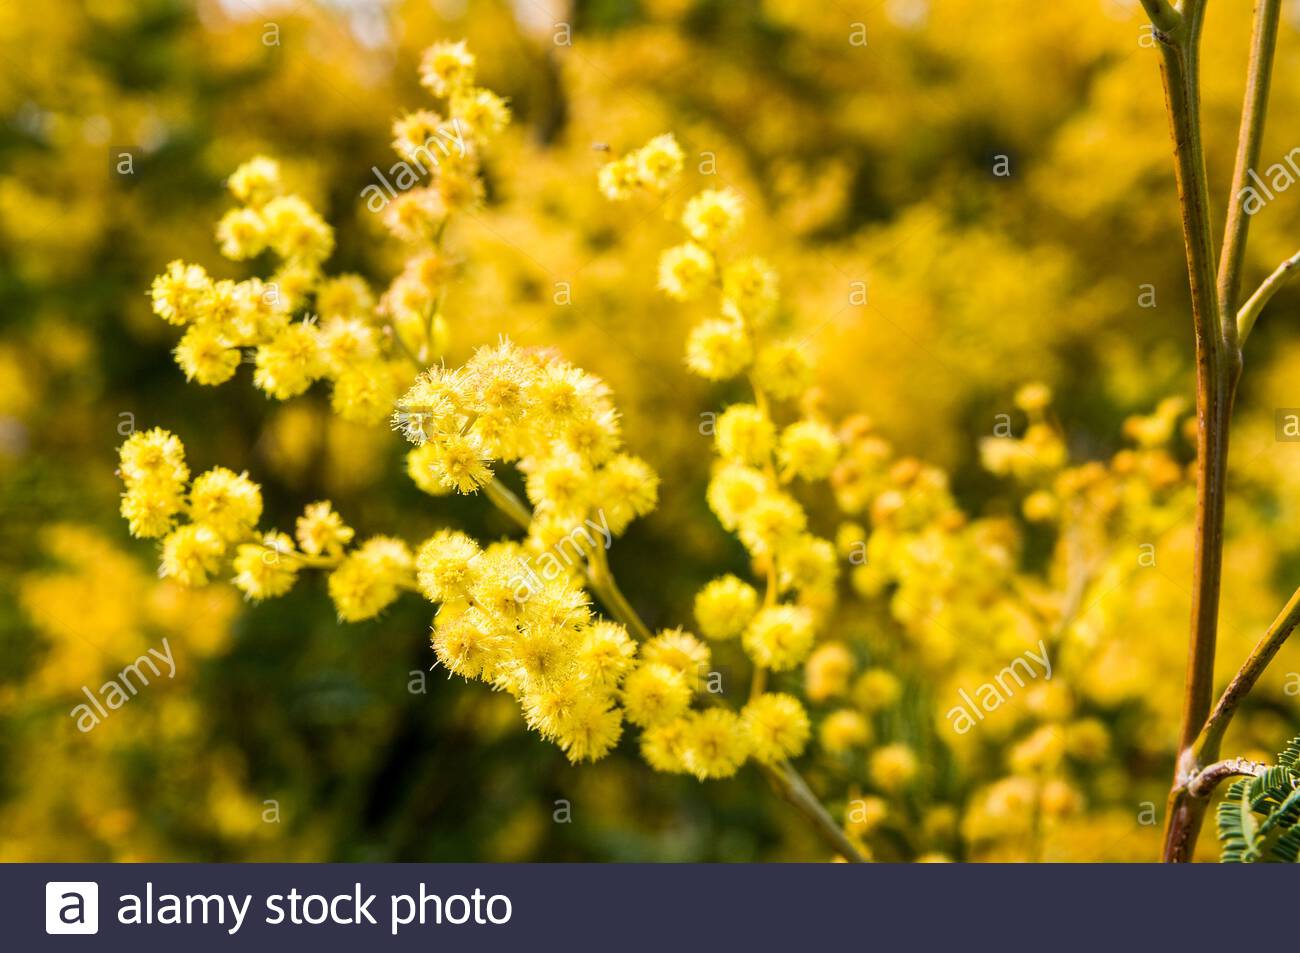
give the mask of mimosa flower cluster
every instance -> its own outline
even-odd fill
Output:
[[[324,276],[323,265],[335,246],[332,229],[302,197],[289,191],[279,163],[261,155],[240,166],[228,179],[229,192],[240,204],[223,215],[215,233],[222,254],[231,261],[275,262],[267,278],[217,279],[197,264],[174,261],[154,281],[151,293],[154,312],[167,322],[186,328],[174,354],[189,381],[214,387],[233,378],[243,360],[252,360],[254,385],[272,399],[286,400],[304,393],[317,379],[330,381],[332,409],[345,420],[378,425],[390,415],[394,401],[417,368],[434,360],[446,344],[448,329],[441,308],[443,294],[455,268],[442,243],[449,217],[481,202],[483,191],[480,166],[482,148],[510,121],[508,107],[496,94],[473,85],[475,60],[462,43],[441,43],[428,50],[421,67],[422,84],[447,103],[448,117],[426,109],[405,114],[393,124],[393,147],[401,159],[395,181],[403,190],[382,207],[384,225],[396,237],[413,246],[404,268],[378,300],[365,280],[357,275]]]

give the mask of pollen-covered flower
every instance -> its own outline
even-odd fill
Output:
[[[812,614],[807,608],[785,605],[761,608],[743,634],[742,640],[745,651],[757,665],[777,672],[793,668],[805,659],[811,649],[814,635]]]
[[[708,319],[696,325],[688,335],[686,346],[686,363],[693,372],[704,378],[717,381],[730,379],[743,372],[753,360],[753,350],[751,341],[743,326],[736,321],[725,319]]]
[[[750,467],[739,464],[726,464],[716,470],[707,489],[707,503],[725,529],[734,530],[770,490],[768,482],[763,473]]]
[[[762,763],[773,764],[802,753],[810,736],[810,723],[806,712],[800,702],[792,696],[784,693],[765,693],[749,701],[742,711],[742,719],[748,732],[753,757]]]
[[[260,487],[244,474],[236,474],[225,467],[216,467],[196,477],[191,485],[189,513],[192,522],[205,524],[225,542],[234,542],[249,535],[261,517],[262,501]]]
[[[352,622],[361,621],[375,616],[396,599],[402,585],[411,576],[412,558],[405,544],[399,540],[380,536],[369,539],[360,547],[347,555],[339,566],[329,576],[328,589],[341,620]]]
[[[838,458],[840,447],[837,436],[832,429],[817,421],[805,420],[791,424],[781,432],[778,456],[786,479],[797,477],[807,480],[820,480],[829,476]]]
[[[206,322],[191,325],[178,343],[174,351],[176,361],[186,375],[186,379],[207,386],[219,385],[230,379],[235,373],[242,359],[242,353],[239,348],[233,347],[220,326]]]
[[[224,542],[211,528],[202,524],[192,523],[180,527],[170,533],[163,541],[160,572],[163,577],[175,579],[179,584],[187,586],[200,586],[219,570],[225,550]]]
[[[722,294],[724,298],[751,326],[761,328],[767,325],[775,314],[779,296],[779,281],[775,270],[766,262],[758,257],[741,259],[731,263],[724,269]]]
[[[686,770],[700,780],[730,777],[736,773],[751,753],[751,740],[745,725],[737,714],[725,709],[712,708],[690,715],[682,742],[681,760]]]
[[[708,670],[711,654],[708,646],[693,635],[679,628],[662,631],[641,646],[642,663],[662,663],[682,673],[693,686],[701,674]]]
[[[465,598],[474,579],[474,561],[481,551],[477,543],[465,534],[457,531],[444,530],[434,535],[421,546],[416,556],[417,583],[425,597],[434,603]]]
[[[744,216],[741,197],[730,187],[719,190],[707,190],[696,195],[688,201],[682,215],[682,224],[691,237],[707,247],[715,247],[721,242],[732,236],[739,227]]]
[[[876,749],[871,755],[869,761],[869,771],[872,781],[883,790],[890,793],[898,793],[909,785],[915,778],[919,770],[919,763],[913,750],[905,744],[895,743]]]
[[[640,726],[650,726],[674,719],[686,711],[691,701],[692,691],[687,677],[679,670],[663,663],[643,661],[624,681],[621,698],[628,720]]]
[[[510,121],[510,111],[505,101],[490,90],[478,88],[460,90],[452,96],[450,106],[454,121],[465,123],[476,137],[491,137],[502,131]]]
[[[752,619],[758,608],[758,593],[754,588],[734,575],[726,575],[710,582],[696,594],[694,605],[694,614],[702,634],[708,639],[721,640],[733,638],[741,634]]]
[[[864,709],[870,712],[883,710],[893,706],[901,696],[902,686],[897,676],[884,668],[871,668],[864,672],[854,684],[852,693],[855,702]]]
[[[323,373],[318,328],[306,320],[287,325],[274,339],[256,348],[254,382],[257,387],[273,397],[283,400],[302,394]]]
[[[855,748],[865,747],[871,741],[871,730],[869,724],[862,714],[852,709],[845,708],[832,712],[823,719],[819,727],[818,734],[819,743],[824,750],[833,755],[843,754]]]
[[[685,156],[672,133],[657,135],[634,153],[638,179],[641,184],[655,191],[662,192],[670,188],[681,174]]]
[[[176,260],[169,263],[165,272],[154,279],[150,293],[154,312],[170,324],[184,325],[195,319],[199,303],[207,292],[211,283],[205,270],[201,266]]]
[[[762,465],[768,461],[776,447],[776,433],[772,422],[760,408],[751,404],[733,404],[717,419],[717,445],[719,451],[725,458],[749,465]]]
[[[249,599],[260,600],[280,596],[289,591],[295,583],[298,570],[292,539],[285,533],[273,532],[266,534],[258,543],[245,543],[237,546],[233,566],[235,574],[233,582]]]
[[[241,202],[254,207],[259,207],[283,193],[283,188],[279,164],[274,160],[264,156],[256,156],[238,167],[227,180],[227,186],[232,195]]]
[[[447,97],[473,83],[475,69],[475,57],[470,53],[464,40],[454,42],[439,42],[427,49],[422,57],[419,69],[420,81],[435,97]]]
[[[774,341],[761,348],[755,361],[754,376],[758,386],[775,397],[782,399],[791,399],[799,396],[810,386],[812,378],[812,363],[801,344],[794,341]]]
[[[854,659],[852,653],[844,643],[836,641],[827,641],[818,646],[807,659],[805,666],[805,692],[810,701],[819,702],[847,694],[854,667]]]
[[[267,242],[266,223],[260,212],[254,208],[241,207],[229,210],[217,224],[216,235],[222,255],[229,259],[238,261],[254,258],[266,248]]]
[[[658,287],[670,297],[679,301],[689,301],[697,299],[707,290],[714,274],[714,261],[709,252],[699,245],[692,242],[687,242],[666,250],[660,255],[658,273]]]
[[[595,623],[586,630],[578,650],[577,661],[581,670],[591,676],[594,682],[602,688],[611,690],[618,687],[635,664],[636,645],[622,625],[605,621]]]
[[[332,554],[340,552],[353,539],[354,531],[344,523],[341,517],[333,508],[329,501],[319,501],[307,505],[302,516],[297,519],[295,530],[296,538],[304,553],[311,555]]]

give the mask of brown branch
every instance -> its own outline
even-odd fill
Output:
[[[1200,770],[1190,778],[1187,784],[1187,792],[1191,797],[1203,799],[1209,798],[1219,783],[1231,777],[1244,776],[1257,776],[1267,769],[1269,765],[1242,758],[1232,758],[1213,763]]]
[[[1162,55],[1162,70],[1174,155],[1189,280],[1196,351],[1197,419],[1197,510],[1190,637],[1179,743],[1180,759],[1171,795],[1166,827],[1164,858],[1170,861],[1188,860],[1203,818],[1202,801],[1185,797],[1185,780],[1195,765],[1185,761],[1209,714],[1213,695],[1213,675],[1220,598],[1229,421],[1240,365],[1236,320],[1225,321],[1219,307],[1199,102],[1199,46],[1205,11],[1205,0],[1185,0],[1176,28],[1167,30],[1167,10],[1143,0],[1158,30]]]

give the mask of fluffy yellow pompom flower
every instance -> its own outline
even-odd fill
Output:
[[[888,793],[898,793],[909,785],[915,778],[919,770],[919,764],[915,754],[910,747],[901,743],[895,743],[876,749],[871,755],[869,761],[869,773],[873,782]]]
[[[238,167],[227,180],[227,187],[234,197],[247,205],[259,207],[284,192],[279,164],[274,160],[264,156],[256,156]]]
[[[556,740],[571,763],[598,760],[612,750],[621,736],[622,726],[622,713],[605,698],[599,695],[586,694],[578,697],[575,703],[558,721],[556,732]]]
[[[657,503],[659,479],[651,467],[643,460],[626,454],[619,454],[598,470],[595,476],[595,485],[592,495],[593,508],[605,515],[611,533],[621,534],[631,521],[652,511]]]
[[[469,51],[464,40],[454,42],[439,42],[427,49],[422,57],[419,69],[420,81],[435,97],[447,97],[473,82],[475,70],[475,57]]]
[[[812,383],[813,366],[810,359],[798,341],[776,341],[761,347],[755,363],[754,375],[757,385],[765,391],[780,399],[790,399],[800,396]]]
[[[658,287],[671,298],[680,301],[691,301],[700,297],[708,288],[712,280],[715,266],[712,255],[704,248],[692,241],[665,250],[660,256],[658,270]]]
[[[340,515],[335,511],[329,501],[319,501],[307,505],[302,516],[296,520],[295,534],[302,551],[310,555],[331,554],[338,553],[353,539],[354,531],[344,523]]]
[[[743,634],[742,643],[746,652],[757,665],[776,671],[789,670],[802,662],[811,649],[814,635],[812,613],[805,608],[785,605],[765,607],[759,611]]]
[[[472,88],[459,91],[452,96],[450,106],[453,117],[453,123],[465,123],[474,136],[489,137],[499,134],[510,122],[510,112],[506,102],[492,91],[481,88]]]
[[[711,654],[708,646],[693,635],[678,628],[663,631],[644,643],[640,649],[643,663],[661,663],[682,673],[692,686],[709,669]]]
[[[712,248],[735,233],[743,219],[743,208],[740,196],[731,187],[718,190],[707,190],[696,195],[688,201],[682,215],[682,225],[694,240]]]
[[[805,667],[805,691],[810,701],[819,702],[846,694],[854,667],[854,658],[848,647],[842,642],[828,641],[818,646],[808,658]]]
[[[154,428],[148,431],[132,433],[120,449],[120,474],[129,487],[155,483],[179,489],[188,479],[189,470],[185,460],[183,443],[176,436],[160,428]]]
[[[221,538],[208,526],[192,522],[175,530],[164,539],[159,573],[166,578],[171,578],[186,586],[198,586],[204,584],[220,567],[225,548]]]
[[[798,477],[807,480],[820,480],[829,476],[838,458],[840,446],[837,436],[828,426],[815,421],[805,420],[791,424],[781,432],[778,455],[782,468],[784,478]]]
[[[860,713],[851,709],[840,709],[826,716],[820,724],[818,734],[820,746],[832,755],[842,754],[853,748],[865,746],[871,739],[870,725]]]
[[[686,676],[679,670],[662,663],[644,662],[626,676],[622,691],[622,704],[629,721],[640,726],[650,726],[676,718],[688,708],[692,695],[691,688]]]
[[[775,313],[779,297],[779,284],[776,272],[764,260],[757,258],[746,258],[732,263],[725,268],[723,275],[723,295],[727,303],[752,326],[761,328],[770,322]]]
[[[477,543],[463,532],[444,530],[434,535],[421,546],[416,556],[417,583],[422,593],[432,602],[442,602],[465,597],[474,580],[473,563],[481,551]]]
[[[743,326],[738,322],[727,319],[709,319],[698,324],[689,333],[686,344],[686,362],[688,367],[699,376],[716,381],[727,380],[743,372],[753,360],[753,351],[750,339]]]
[[[681,745],[681,760],[686,770],[700,780],[730,777],[738,771],[750,754],[751,746],[749,734],[739,716],[728,710],[717,708],[710,709],[692,714],[688,719]]]
[[[323,373],[317,327],[309,322],[303,321],[290,324],[271,340],[257,348],[255,358],[254,384],[269,395],[282,400],[302,394]]]
[[[225,467],[216,467],[196,477],[191,486],[189,514],[192,521],[209,526],[225,543],[234,542],[250,535],[261,516],[262,502],[260,487],[244,474],[236,474]]]
[[[751,507],[740,517],[738,530],[742,542],[754,555],[764,555],[782,550],[798,541],[806,527],[806,514],[795,500],[783,493],[769,491],[761,494]]]
[[[670,721],[649,727],[641,733],[641,755],[654,770],[667,773],[685,773],[687,769],[683,758],[685,743],[690,725],[690,714]]]
[[[602,193],[613,202],[628,199],[639,187],[660,195],[669,190],[680,176],[685,156],[672,134],[662,134],[652,139],[642,147],[604,165],[598,173],[598,185]]]
[[[296,581],[298,565],[294,558],[293,541],[286,533],[273,532],[265,535],[259,543],[247,543],[237,546],[233,566],[236,574],[232,582],[251,599],[259,600],[281,596],[290,590]]]
[[[657,135],[634,153],[639,183],[657,192],[664,192],[673,185],[682,172],[684,157],[683,152],[672,133]]]
[[[410,575],[412,558],[404,542],[388,537],[373,537],[365,542],[359,549],[349,554],[329,577],[328,590],[342,621],[356,622],[375,616],[397,598],[401,585]]]
[[[235,373],[242,359],[242,353],[237,347],[233,347],[220,327],[204,322],[189,327],[174,350],[175,359],[186,375],[186,379],[208,387],[218,385],[230,379]]]
[[[832,590],[839,568],[833,544],[826,540],[808,535],[788,546],[780,553],[779,564],[780,585],[783,591],[796,590],[805,594],[816,591],[827,592]]]
[[[753,757],[762,763],[771,764],[799,755],[806,747],[810,734],[810,723],[804,708],[795,697],[783,693],[765,693],[751,700],[742,710],[742,719],[748,732]]]
[[[725,529],[735,530],[740,522],[769,491],[768,481],[760,471],[738,464],[726,464],[715,471],[707,489],[707,503]]]
[[[172,528],[176,516],[184,507],[184,491],[189,472],[184,457],[184,448],[179,439],[165,430],[155,428],[149,431],[132,434],[119,450],[119,472],[127,488],[121,503],[121,513],[128,521],[131,534],[144,539],[166,535]]]
[[[216,228],[216,236],[221,254],[228,259],[240,261],[256,257],[266,248],[267,242],[266,222],[258,209],[244,207],[229,210],[219,221]]]
[[[182,489],[159,485],[133,488],[123,494],[120,509],[121,514],[128,522],[128,528],[131,535],[140,538],[154,538],[165,535],[173,528],[176,516],[185,507]]]
[[[734,575],[726,575],[710,582],[696,594],[694,605],[694,614],[703,636],[713,640],[721,640],[733,638],[741,634],[757,612],[759,597],[755,589]]]
[[[724,458],[751,465],[761,465],[767,462],[776,445],[775,427],[765,413],[754,404],[733,404],[718,418],[716,426],[718,450]]]
[[[199,305],[211,284],[206,272],[201,266],[176,260],[169,263],[165,272],[154,279],[150,294],[154,312],[170,324],[183,325],[192,321],[197,314]]]
[[[869,712],[879,711],[893,706],[901,696],[902,688],[898,677],[885,669],[874,668],[866,670],[855,684],[853,690],[853,697],[856,703]]]
[[[619,686],[633,665],[637,647],[623,626],[612,622],[600,621],[591,626],[584,634],[577,655],[578,666],[602,689],[613,689]]]

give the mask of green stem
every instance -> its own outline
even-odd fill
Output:
[[[1239,339],[1243,345],[1253,328],[1260,313],[1278,290],[1300,270],[1300,252],[1297,253],[1282,263],[1260,286],[1256,291],[1242,306],[1237,315],[1237,320]]]
[[[1247,177],[1258,163],[1261,147],[1279,24],[1281,0],[1255,0],[1251,47],[1232,183],[1229,198],[1223,245],[1219,264],[1217,289],[1219,310],[1225,321],[1237,311],[1237,302],[1251,216],[1245,209]]]

